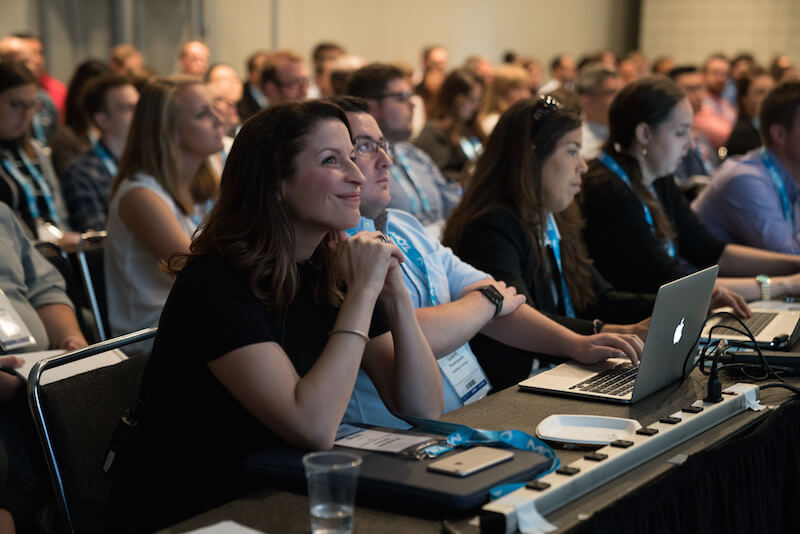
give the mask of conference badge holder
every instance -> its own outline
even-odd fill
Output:
[[[3,352],[7,353],[33,345],[37,342],[17,312],[4,292],[0,289],[0,348]]]

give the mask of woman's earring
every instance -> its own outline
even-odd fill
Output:
[[[642,156],[646,156],[647,155],[647,151],[646,147],[643,147],[642,150]]]

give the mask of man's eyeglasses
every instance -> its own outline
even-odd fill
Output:
[[[533,115],[534,121],[539,121],[553,112],[559,109],[559,102],[554,98],[550,96],[544,96],[539,98],[534,107]]]
[[[385,93],[378,95],[373,98],[378,99],[386,99],[391,98],[396,100],[399,102],[408,102],[414,94],[413,92],[409,91],[403,91],[399,92],[393,92]]]
[[[391,158],[393,157],[393,151],[391,143],[383,138],[376,140],[371,137],[362,135],[363,136],[357,136],[353,139],[354,151],[356,157],[361,156],[373,156],[377,154],[379,149],[382,149],[387,156]]]

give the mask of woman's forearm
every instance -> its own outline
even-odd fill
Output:
[[[724,247],[723,254],[719,259],[720,277],[741,277],[754,276],[759,274],[776,275],[783,275],[796,273],[800,271],[800,256],[775,252],[734,244],[729,244]]]

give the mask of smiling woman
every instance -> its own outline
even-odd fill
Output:
[[[191,246],[191,253],[174,257],[169,265],[177,277],[160,319],[159,330],[140,390],[137,413],[138,429],[130,460],[122,469],[117,486],[117,503],[126,510],[118,517],[132,518],[131,505],[150,512],[138,515],[143,524],[127,525],[133,530],[151,530],[250,490],[241,471],[245,457],[259,449],[287,445],[309,449],[331,449],[360,368],[369,375],[387,406],[405,413],[437,419],[443,409],[442,388],[438,366],[418,326],[400,271],[401,251],[374,232],[364,232],[345,240],[340,232],[358,223],[362,176],[355,164],[345,112],[328,102],[312,101],[276,105],[249,118],[236,138],[223,172],[219,200]]]

